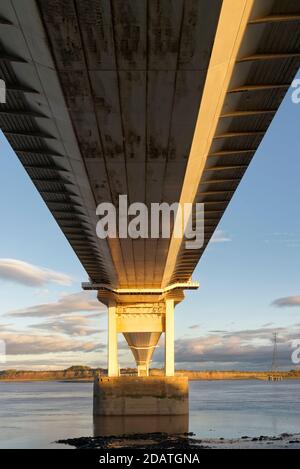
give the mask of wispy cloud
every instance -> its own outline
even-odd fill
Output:
[[[283,247],[294,248],[299,248],[300,246],[300,237],[299,233],[285,232],[276,232],[268,235],[267,239],[264,240],[265,243],[270,244],[277,244]]]
[[[231,240],[231,239],[223,230],[217,229],[214,233],[210,241],[210,243],[217,243],[230,242]]]
[[[272,304],[273,306],[280,307],[291,307],[300,306],[300,295],[295,295],[297,296],[292,296],[279,298],[273,301]]]
[[[96,311],[100,314],[106,311],[106,307],[97,300],[95,293],[86,291],[64,295],[56,301],[32,306],[26,308],[10,311],[7,315],[14,317],[50,317],[79,312]]]
[[[31,287],[41,287],[49,283],[53,283],[61,285],[72,285],[72,278],[64,273],[58,272],[45,268],[36,266],[20,260],[7,258],[0,258],[0,279],[20,284]]]
[[[107,364],[106,355],[97,349],[96,351],[84,351],[86,352],[78,351],[73,352],[71,351],[66,351],[63,353],[55,353],[51,352],[38,355],[39,354],[19,355],[9,355],[6,364],[1,365],[2,370],[3,369],[35,370],[54,370],[65,369],[74,365],[87,365],[94,368],[101,367],[106,368]]]
[[[90,321],[88,317],[83,315],[71,316],[67,315],[67,316],[58,317],[38,324],[34,324],[29,326],[31,328],[44,331],[63,334],[71,336],[86,336],[95,334],[101,331],[97,328],[90,326]]]
[[[41,335],[37,333],[13,332],[5,332],[1,334],[1,340],[4,340],[6,344],[6,351],[8,355],[18,355],[24,354],[24,355],[53,353],[70,352],[74,352],[78,351],[87,352],[99,350],[103,349],[103,345],[96,341],[91,341],[77,340],[73,338],[69,338],[64,336],[52,335]]]
[[[249,329],[232,331],[233,332],[219,331],[203,336],[191,338],[184,338],[176,340],[175,345],[175,358],[178,367],[197,368],[209,367],[215,369],[270,369],[272,363],[273,345],[273,333],[278,332],[278,365],[288,369],[297,367],[291,360],[291,341],[300,337],[300,324],[294,324],[293,326],[287,327]],[[154,359],[157,363],[163,363],[163,348],[157,350]]]

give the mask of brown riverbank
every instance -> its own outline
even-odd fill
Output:
[[[300,370],[280,371],[275,372],[265,371],[261,372],[255,371],[216,371],[218,370],[210,371],[187,371],[183,370],[176,373],[180,375],[188,376],[189,380],[247,380],[256,379],[263,380],[267,380],[271,374],[274,377],[280,377],[283,379],[300,379]]]
[[[74,380],[72,381],[93,380],[95,372],[103,372],[106,370],[96,369],[92,369],[88,367],[80,366],[76,366],[63,370],[47,370],[43,371],[23,370],[6,370],[0,371],[0,381],[41,381]]]
[[[0,371],[0,381],[55,381],[59,380],[66,381],[92,381],[95,375],[99,373],[106,375],[108,370],[102,368],[94,369],[83,366],[74,366],[64,370],[47,370],[43,371],[23,370],[6,370]],[[175,375],[182,376],[187,376],[191,380],[249,380],[254,379],[267,380],[270,373],[269,371],[237,371],[233,370],[229,371],[224,371],[210,370],[198,371],[178,370]],[[278,375],[285,379],[300,379],[300,370],[292,370],[288,371],[279,371],[271,374],[274,376]],[[137,370],[128,368],[120,370],[122,374],[135,374]],[[163,375],[163,371],[159,369],[152,369],[149,373],[153,376]]]
[[[286,433],[276,436],[266,436],[262,435],[253,438],[246,436],[236,439],[226,439],[222,438],[216,439],[201,439],[195,438],[195,435],[191,433],[180,435],[170,435],[162,433],[155,433],[151,434],[145,434],[99,437],[84,437],[58,441],[57,443],[68,445],[74,448],[81,449],[107,449],[111,450],[118,449],[135,449],[152,451],[159,450],[174,450],[178,451],[210,449],[300,449],[300,434],[290,434]]]

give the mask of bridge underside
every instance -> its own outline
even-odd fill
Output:
[[[298,1],[290,0],[150,0],[57,0],[53,2],[42,0],[2,0],[0,6],[0,77],[6,82],[7,100],[0,108],[1,129],[86,270],[91,282],[85,287],[97,290],[99,298],[109,306],[109,373],[117,374],[116,334],[122,332],[132,350],[141,374],[146,374],[153,351],[162,332],[166,334],[166,374],[174,374],[173,306],[183,299],[183,289],[191,287],[190,280],[194,270],[254,155],[300,65],[300,7]],[[120,194],[128,194],[128,203],[177,202],[203,202],[205,206],[205,241],[201,249],[186,249],[183,239],[99,239],[96,235],[96,206],[103,201],[117,205]]]

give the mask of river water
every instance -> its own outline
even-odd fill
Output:
[[[163,420],[156,417],[148,420],[144,417],[140,419],[130,418],[124,423],[117,419],[113,424],[115,433],[143,431],[159,431],[167,428],[194,432],[200,438],[234,438],[244,436],[277,435],[281,433],[300,433],[300,380],[289,380],[280,382],[252,381],[198,381],[190,382],[190,412],[189,419],[172,421],[167,417]],[[93,421],[92,412],[92,404],[93,384],[86,382],[0,382],[0,448],[54,448],[63,446],[53,443],[57,440],[83,436],[113,433],[111,419],[108,427],[104,421]]]

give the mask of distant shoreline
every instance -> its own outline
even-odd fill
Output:
[[[39,371],[27,370],[6,370],[0,371],[0,382],[10,382],[19,381],[23,382],[32,381],[53,381],[76,382],[92,382],[95,376],[99,374],[107,375],[106,369],[94,369],[87,367],[75,366],[64,370]],[[271,371],[236,371],[232,370],[228,371],[209,370],[199,371],[180,370],[176,371],[176,376],[187,376],[192,381],[197,380],[268,380],[270,376],[278,376],[285,380],[288,379],[300,379],[300,370],[280,371],[273,372]],[[155,376],[163,375],[163,371],[158,369],[150,369],[150,375]],[[135,374],[135,369],[123,369],[120,374]]]

